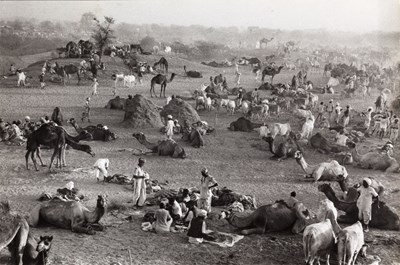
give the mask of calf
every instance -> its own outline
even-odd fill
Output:
[[[136,85],[136,77],[133,75],[125,75],[123,81],[124,79],[124,86],[132,87],[132,84]]]
[[[355,264],[356,259],[360,250],[361,250],[364,245],[364,237],[363,230],[361,222],[357,221],[356,223],[343,229],[339,234],[338,239],[338,255],[339,265],[350,265]]]

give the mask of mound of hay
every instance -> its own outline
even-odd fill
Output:
[[[169,103],[169,104],[164,107],[160,114],[162,118],[166,121],[168,115],[172,115],[173,119],[177,119],[182,126],[186,121],[189,125],[195,122],[201,121],[201,120],[196,110],[188,103],[183,100],[178,98],[173,98]]]
[[[137,94],[131,99],[126,99],[125,108],[125,113],[123,122],[124,126],[128,127],[139,128],[159,128],[165,125],[162,123],[159,111],[159,107],[150,100],[141,95]]]

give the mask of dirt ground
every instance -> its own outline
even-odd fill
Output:
[[[90,236],[52,227],[31,228],[34,235],[53,235],[54,239],[50,257],[50,264],[80,265],[121,263],[129,264],[129,250],[134,264],[303,264],[302,236],[286,232],[247,236],[231,248],[222,248],[212,245],[191,246],[184,233],[174,233],[163,235],[145,232],[140,229],[141,220],[147,208],[141,211],[127,210],[118,214],[107,214],[102,221],[107,227],[106,231]],[[286,199],[293,189],[309,209],[316,212],[318,202],[326,197],[317,190],[317,184],[306,181],[299,165],[292,159],[280,162],[270,160],[271,155],[265,142],[259,138],[257,133],[232,132],[227,130],[228,124],[242,115],[238,113],[232,116],[223,111],[199,111],[200,117],[216,127],[215,133],[205,137],[205,148],[195,149],[183,142],[189,158],[183,160],[148,155],[145,170],[149,172],[151,178],[163,181],[168,180],[170,188],[190,187],[200,184],[200,169],[206,165],[221,187],[226,186],[241,193],[255,195],[258,205],[268,204],[278,199]],[[138,159],[131,150],[135,148],[145,149],[131,136],[137,129],[122,127],[123,111],[103,109],[112,94],[111,69],[99,74],[99,95],[92,97],[92,124],[102,123],[118,134],[118,139],[111,142],[89,142],[97,156],[93,157],[74,150],[67,150],[67,168],[50,172],[45,168],[27,171],[24,162],[25,146],[10,146],[0,143],[0,200],[10,200],[13,209],[26,213],[38,203],[37,199],[43,191],[53,193],[71,180],[88,198],[84,203],[90,210],[94,208],[98,194],[108,194],[109,203],[131,205],[126,203],[131,200],[132,192],[124,186],[98,183],[89,169],[98,158],[110,158],[110,174],[120,173],[131,176]],[[17,88],[15,79],[0,80],[0,116],[8,121],[22,118],[28,114],[34,121],[44,115],[50,115],[55,106],[60,106],[65,119],[80,117],[85,99],[91,92],[91,81],[84,79],[80,86],[76,86],[76,79],[72,78],[70,85],[64,86],[49,82],[45,90],[39,90],[37,81],[38,67],[32,67],[28,75],[32,75],[31,85],[26,88]],[[174,57],[167,58],[172,66],[170,72],[178,73],[176,79],[168,85],[166,94],[187,96],[203,83],[208,83],[209,76],[224,73],[231,88],[234,81],[234,68],[212,68]],[[382,264],[400,264],[400,232],[371,229],[365,239],[370,246],[369,254],[378,255],[382,260]],[[346,166],[352,183],[356,183],[366,176],[375,176],[388,188],[384,200],[400,213],[400,183],[398,174],[386,174],[378,171],[358,169],[352,166]],[[143,83],[130,88],[118,88],[118,94],[122,96],[139,93],[149,97],[150,80],[152,76],[146,75]],[[374,102],[377,92],[371,98],[363,99],[358,95],[352,99],[340,99],[342,107],[349,103],[357,110],[364,110]],[[240,68],[242,86],[248,90],[259,86],[248,66]],[[217,220],[216,214],[221,210],[216,208],[207,222],[209,228],[221,231],[235,231],[223,220]],[[306,147],[306,162],[316,164],[333,158],[314,152],[310,147]],[[202,71],[204,76],[201,80],[183,77],[183,64],[187,64],[188,70]],[[364,152],[370,148],[385,143],[376,139],[369,139],[361,144],[360,151]],[[317,86],[325,84],[327,80],[321,73],[309,73],[309,78]],[[301,125],[288,114],[284,114],[279,119],[269,117],[268,121],[290,121],[298,131]],[[142,130],[152,142],[163,138],[158,129]],[[289,81],[295,72],[285,70],[274,78],[274,82]],[[0,264],[9,264],[9,252],[3,249],[0,253]],[[319,95],[325,103],[330,98],[339,99],[338,95]],[[43,158],[48,164],[51,152],[43,150]],[[160,106],[165,105],[165,99],[158,98],[153,101]],[[133,214],[133,221],[129,222],[120,217]],[[64,127],[73,135],[74,130],[68,123]],[[357,264],[368,264],[365,259],[358,259]],[[395,158],[400,159],[399,152],[395,149]],[[331,264],[337,264],[335,255],[331,260]],[[148,60],[152,63],[157,59],[152,57]],[[332,184],[337,191],[337,184]]]

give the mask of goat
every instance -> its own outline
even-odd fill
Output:
[[[234,100],[229,100],[229,101],[226,107],[227,107],[227,110],[229,113],[230,111],[233,116],[236,106],[236,104]]]
[[[249,111],[249,103],[251,102],[247,101],[242,101],[241,107],[243,114],[247,114]]]
[[[291,131],[291,127],[289,123],[282,124],[278,123],[273,123],[273,124],[268,126],[269,130],[271,134],[271,137],[274,138],[278,135],[279,135],[283,136],[288,137]]]

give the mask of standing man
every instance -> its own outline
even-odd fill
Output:
[[[327,107],[328,117],[330,123],[332,120],[332,115],[334,110],[334,106],[333,99],[330,99],[328,104]]]
[[[371,187],[372,182],[370,178],[364,178],[361,187],[357,189],[360,193],[360,196],[359,196],[357,201],[358,215],[359,220],[364,224],[364,232],[368,232],[369,230],[368,225],[371,219],[371,213],[373,200],[373,196],[378,198],[378,194],[375,190],[375,189]]]
[[[141,158],[138,159],[138,164],[135,168],[133,175],[133,203],[135,208],[135,206],[139,207],[143,207],[144,203],[146,199],[146,185],[145,180],[149,175],[143,169],[143,167],[145,163],[145,159]]]
[[[351,109],[349,105],[347,105],[346,109],[343,114],[343,127],[347,127],[349,123],[350,117],[350,109]]]
[[[44,79],[45,74],[43,71],[39,76],[39,80],[41,89],[44,89],[46,85]]]
[[[199,203],[198,207],[210,213],[211,211],[212,188],[216,187],[219,185],[218,184],[212,176],[210,176],[207,168],[203,168],[201,171],[202,176],[201,180],[200,189],[200,194]]]
[[[109,167],[109,159],[105,158],[101,158],[97,160],[93,166],[95,169],[95,175],[97,179],[98,183],[100,181],[99,176],[101,172],[103,176],[103,178],[108,176],[108,172],[107,171]]]
[[[87,96],[86,101],[84,105],[84,110],[82,114],[81,121],[83,122],[85,118],[87,118],[89,123],[90,123],[90,97],[88,97]]]
[[[336,124],[339,124],[340,117],[342,109],[339,102],[336,103],[335,112],[335,120]]]
[[[324,111],[325,111],[325,107],[324,102],[321,102],[317,109],[318,113],[317,118],[316,116],[316,121],[322,120]]]
[[[174,132],[174,127],[175,127],[172,115],[168,115],[167,118],[166,133],[167,138],[172,140],[172,137],[174,133],[173,130]]]

